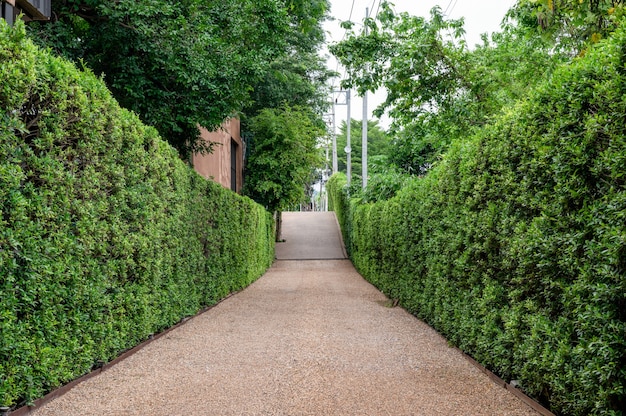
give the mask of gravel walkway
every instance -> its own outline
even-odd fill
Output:
[[[248,288],[151,343],[137,353],[97,376],[88,380],[32,413],[37,416],[54,415],[393,415],[537,415],[533,410],[474,367],[432,329],[400,308],[387,308],[385,297],[358,274],[348,260],[279,260],[264,276]]]

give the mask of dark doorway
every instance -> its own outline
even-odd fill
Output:
[[[237,150],[238,146],[235,140],[231,139],[231,144],[230,148],[231,152],[230,157],[231,155],[231,188],[234,192],[238,192],[237,185]]]

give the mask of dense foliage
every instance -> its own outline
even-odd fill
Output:
[[[316,141],[323,136],[323,115],[329,106],[328,99],[328,80],[333,74],[327,69],[325,59],[319,53],[325,39],[322,23],[327,18],[330,5],[329,0],[288,0],[288,11],[290,19],[289,31],[286,37],[286,48],[271,63],[269,69],[261,80],[254,85],[251,103],[242,110],[242,130],[247,141],[250,155],[246,167],[246,185],[244,191],[258,202],[277,213],[277,240],[281,240],[280,212],[302,202],[305,196],[310,200],[315,179],[315,170],[321,167],[322,162],[314,149]]]
[[[325,40],[322,24],[328,15],[330,4],[328,0],[289,0],[287,6],[289,21],[289,28],[285,37],[285,47],[271,62],[268,69],[261,80],[255,83],[251,95],[251,101],[243,110],[245,117],[254,117],[262,110],[268,108],[278,109],[285,105],[295,107],[308,108],[320,118],[326,111],[328,104],[328,80],[333,74],[326,66],[325,58],[321,56],[319,52]]]
[[[160,134],[185,156],[191,151],[210,151],[199,138],[198,125],[212,129],[221,124],[224,119],[241,110],[250,101],[250,91],[265,76],[273,59],[282,55],[287,46],[285,38],[291,31],[288,9],[282,0],[239,0],[235,1],[213,0],[121,0],[112,2],[103,0],[52,0],[53,20],[45,23],[33,22],[28,26],[34,40],[76,62],[80,62],[98,74],[103,74],[106,84],[123,107],[135,111],[145,123],[156,127]]]
[[[594,43],[607,36],[617,27],[625,12],[623,0],[519,0],[515,7],[519,9],[526,9],[534,18],[531,25],[539,28],[546,35],[553,38],[558,44],[574,53],[582,52],[590,43]]]
[[[469,48],[465,41],[462,20],[448,20],[436,6],[428,18],[394,12],[390,4],[383,1],[377,19],[367,19],[368,35],[351,30],[344,41],[331,46],[331,50],[346,68],[348,76],[343,85],[357,88],[361,91],[383,88],[387,91],[387,100],[377,109],[378,115],[386,111],[392,119],[392,133],[395,137],[391,162],[409,174],[422,174],[432,166],[453,141],[463,138],[485,125],[505,106],[520,98],[531,87],[548,75],[566,57],[554,49],[554,43],[537,35],[535,20],[530,10],[518,8],[511,11],[501,33],[495,34],[491,40],[485,36],[482,44]]]
[[[387,199],[395,195],[407,178],[404,172],[391,162],[396,149],[392,144],[391,138],[386,131],[381,128],[377,120],[368,120],[367,138],[368,142],[368,187],[362,188],[362,139],[361,135],[362,121],[351,119],[351,131],[357,134],[351,138],[351,170],[352,176],[350,186],[351,195],[361,197],[365,201],[371,202],[382,199]],[[336,140],[338,149],[344,149],[347,144],[347,123],[342,120]],[[338,170],[347,174],[347,158],[345,152],[338,152]]]
[[[368,120],[367,124],[368,156],[368,170],[376,169],[375,164],[383,161],[377,161],[376,157],[380,156],[384,158],[386,163],[388,157],[391,152],[391,139],[387,134],[380,126],[378,120]],[[351,168],[353,175],[360,176],[362,171],[362,148],[361,144],[362,140],[362,120],[351,119]],[[347,164],[346,154],[343,150],[347,144],[347,125],[346,121],[342,121],[339,126],[339,133],[336,138],[338,153],[338,167],[339,171],[346,172]]]
[[[304,109],[287,107],[279,109],[266,109],[250,121],[249,127],[251,132],[251,154],[247,162],[247,174],[243,192],[272,212],[280,212],[303,201],[305,194],[305,184],[311,181],[313,170],[320,162],[321,155],[317,147],[318,139],[325,134],[324,129],[315,123],[316,116]],[[275,237],[280,241],[280,223]]]
[[[37,48],[25,38],[23,25],[10,30],[0,19],[0,334],[0,406],[22,405],[116,357],[121,352],[250,283],[264,272],[273,259],[273,222],[263,207],[205,180],[185,166],[174,149],[160,139],[155,128],[144,126],[134,114],[119,107],[102,82],[90,72],[81,72],[71,64]]]
[[[349,255],[351,252],[351,247],[350,247],[352,232],[352,218],[351,216],[352,210],[350,206],[351,200],[347,183],[347,176],[343,173],[336,173],[330,177],[327,183],[328,196],[329,200],[329,210],[334,211],[340,226],[345,246]]]
[[[364,276],[405,307],[440,331],[446,338],[506,380],[517,380],[523,390],[562,415],[622,415],[626,406],[626,181],[626,31],[621,29],[608,40],[599,43],[578,60],[557,70],[551,77],[468,139],[454,142],[441,161],[423,178],[414,178],[395,198],[373,204],[360,204],[345,197],[342,177],[332,177],[329,186],[353,262]]]

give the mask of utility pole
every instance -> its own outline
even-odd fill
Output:
[[[336,104],[337,100],[333,98],[332,127],[332,172],[335,173],[338,171],[338,161],[337,148],[336,125]]]
[[[346,94],[347,100],[347,125],[346,138],[347,144],[345,148],[347,163],[347,185],[350,186],[351,182],[351,107],[350,90],[347,90]]]
[[[368,104],[367,102],[368,94],[366,89],[363,96],[363,103],[362,126],[362,188],[365,189],[367,185],[368,171],[368,141],[367,137],[368,133]],[[369,8],[366,7],[365,22],[364,28],[366,37],[368,35],[368,31],[367,20],[369,16]]]
[[[346,162],[347,168],[347,182],[350,186],[351,176],[351,147],[350,143],[351,137],[351,128],[350,124],[351,116],[351,101],[350,90],[336,90],[332,92],[334,93],[344,94],[345,98],[345,102],[341,102],[338,98],[334,98],[333,102],[333,106],[338,105],[347,105],[347,127],[346,134],[347,144],[344,150],[346,154],[347,158]],[[336,133],[333,136],[333,168],[334,172],[338,172],[337,160]],[[335,123],[335,118],[333,118],[333,123]],[[335,111],[332,112],[335,114]]]
[[[331,159],[329,159],[329,152],[333,151],[332,152],[332,162],[331,166],[327,166],[328,168],[332,167],[332,170],[330,171],[328,176],[330,176],[337,171],[337,167],[336,140],[336,101],[334,95],[336,91],[332,91],[333,96],[331,97],[332,105],[332,113],[328,113],[324,115],[324,120],[330,128],[329,132],[330,138],[330,143],[326,142],[326,161],[327,165]]]

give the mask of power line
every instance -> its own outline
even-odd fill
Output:
[[[378,7],[376,7],[376,13],[374,13],[374,19],[375,21],[378,16],[378,12],[380,9],[380,5],[381,1],[378,2]]]
[[[354,8],[355,2],[355,0],[353,0],[350,13],[348,20],[349,21],[351,21]]]
[[[454,0],[454,3],[448,13],[449,16],[451,16],[453,11],[457,4],[458,0]],[[452,0],[451,0],[451,4],[452,2]]]
[[[353,13],[356,0],[353,0],[352,3],[349,16],[347,21],[351,21]],[[342,37],[340,41],[341,43],[344,39],[345,40],[348,30],[347,28],[344,28],[344,31]],[[336,69],[335,72],[337,73],[339,70],[340,63],[337,59]],[[331,86],[332,89],[335,89],[335,86],[336,78],[333,78],[333,82]],[[344,74],[342,78],[341,79],[345,78],[345,68],[344,70]]]
[[[351,10],[348,19],[349,22],[350,20],[351,22],[354,9],[355,3],[356,0],[353,0],[352,3]],[[346,28],[344,28],[344,33],[342,37],[342,41],[345,39],[348,29]]]

